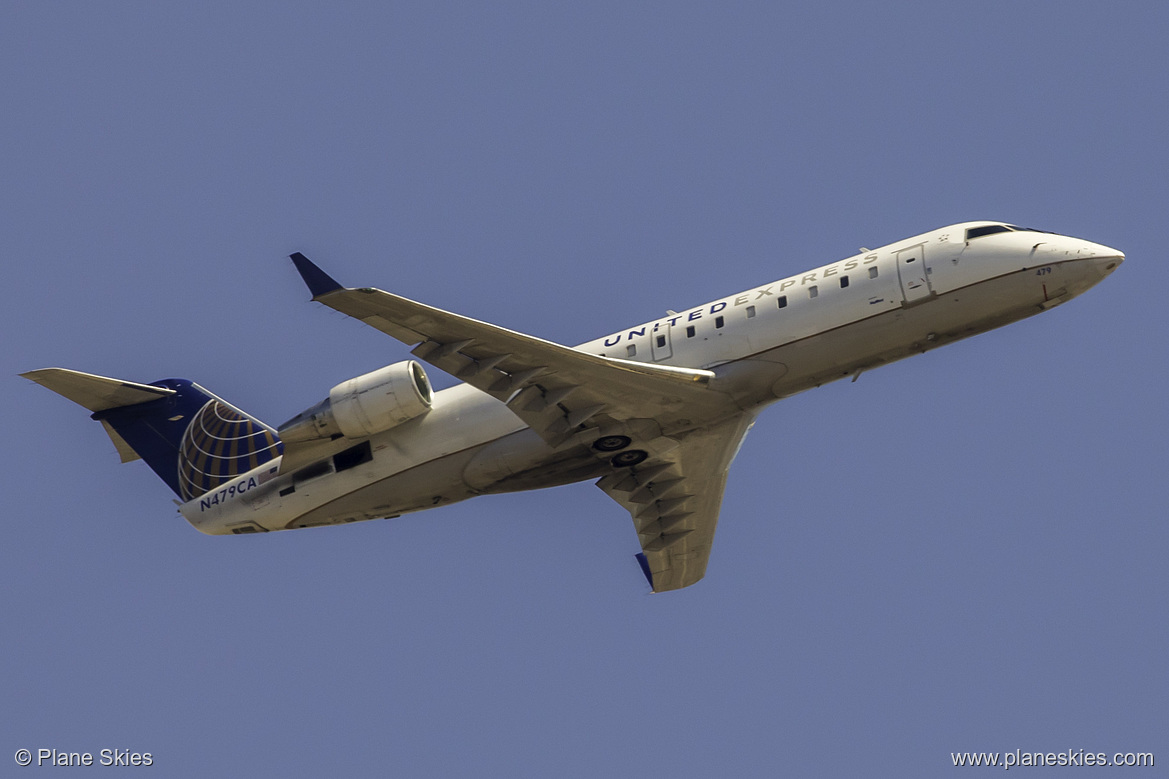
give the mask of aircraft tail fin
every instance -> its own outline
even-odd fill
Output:
[[[60,368],[47,368],[20,374],[93,412],[92,418],[102,423],[124,462],[142,458],[182,500],[189,501],[281,455],[283,447],[274,429],[186,379],[166,379],[144,385]]]

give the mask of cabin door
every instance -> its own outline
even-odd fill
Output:
[[[897,253],[897,268],[905,304],[913,303],[925,298],[931,294],[925,265],[923,257],[923,246],[918,246]]]

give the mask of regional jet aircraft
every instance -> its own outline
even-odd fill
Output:
[[[759,410],[776,400],[1039,313],[1082,293],[1110,274],[1125,258],[1117,249],[1074,238],[997,222],[972,222],[946,227],[619,331],[572,348],[458,315],[373,288],[345,288],[298,252],[291,257],[314,299],[411,346],[414,357],[464,382],[435,393],[420,362],[406,360],[338,384],[325,399],[275,429],[188,380],[170,378],[143,385],[54,367],[22,374],[92,411],[125,461],[142,458],[178,494],[181,515],[206,534],[245,534],[390,518],[486,494],[531,489],[591,480],[630,514],[642,550],[636,557],[654,592],[679,589],[699,581],[706,571],[728,469]]]

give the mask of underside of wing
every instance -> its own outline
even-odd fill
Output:
[[[679,436],[674,447],[650,457],[631,469],[604,477],[596,484],[631,514],[642,550],[639,560],[654,592],[679,589],[695,583],[704,576],[717,524],[728,469],[754,419],[751,414],[741,414],[719,424]]]

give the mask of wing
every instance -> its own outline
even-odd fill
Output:
[[[607,494],[630,512],[643,550],[638,558],[654,592],[678,589],[699,581],[705,572],[718,519],[728,469],[754,419],[753,414],[741,414],[719,424],[680,436],[671,450],[650,458],[627,472],[615,473],[601,479],[597,484]]]
[[[316,301],[355,318],[411,346],[416,357],[507,403],[510,409],[553,447],[625,437],[648,453],[672,445],[669,440],[657,441],[665,430],[732,416],[740,410],[727,394],[709,388],[710,371],[614,359],[581,351],[442,310],[373,288],[344,289],[300,253],[291,256]]]
[[[727,469],[752,420],[729,396],[708,386],[714,374],[710,371],[614,359],[574,349],[432,307],[374,288],[349,289],[341,286],[301,254],[293,254],[293,260],[317,302],[356,318],[410,346],[415,356],[502,401],[553,448],[587,446],[593,454],[611,465],[614,471],[597,484],[633,515],[643,550],[642,565],[655,591],[678,589],[698,581],[704,573],[716,525]]]

